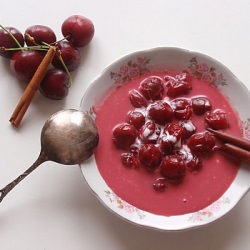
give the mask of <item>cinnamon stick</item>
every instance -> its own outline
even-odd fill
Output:
[[[219,148],[221,151],[234,158],[245,162],[248,163],[250,163],[250,152],[244,149],[234,145],[227,143],[226,143],[219,147]]]
[[[41,82],[45,76],[48,68],[54,56],[56,51],[56,47],[54,46],[50,46],[50,47],[46,54],[41,63],[34,74],[17,105],[11,116],[10,120],[11,124],[17,127],[19,126],[31,102]]]
[[[234,135],[221,131],[215,130],[208,128],[207,129],[208,131],[215,135],[215,137],[221,140],[221,141],[229,143],[237,146],[244,149],[249,150],[250,150],[250,140],[240,137]]]

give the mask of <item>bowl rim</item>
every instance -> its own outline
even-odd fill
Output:
[[[90,178],[93,178],[93,168],[91,171],[91,167],[93,164],[97,168],[94,157],[92,157],[86,162],[79,165],[83,176],[90,189],[103,205],[116,215],[124,220],[136,225],[162,231],[181,231],[199,227],[215,221],[224,216],[236,206],[249,190],[250,186],[250,182],[246,180],[250,179],[250,171],[247,170],[248,166],[245,164],[242,165],[234,181],[221,197],[207,207],[198,211],[182,215],[172,216],[166,217],[168,216],[155,215],[145,211],[135,208],[134,213],[127,213],[117,207],[116,199],[120,199],[124,206],[131,206],[130,204],[116,196],[103,180],[102,185],[107,186],[106,195],[105,191],[95,186]],[[176,47],[155,47],[132,52],[116,59],[107,66],[95,77],[87,88],[81,100],[79,109],[83,111],[88,111],[85,107],[86,100],[97,82],[106,75],[110,73],[110,70],[122,65],[122,63],[128,61],[128,59],[135,58],[142,54],[147,54],[158,53],[164,51],[164,53],[178,53],[192,55],[196,55],[197,57],[205,59],[205,61],[213,62],[218,67],[223,70],[223,74],[230,75],[231,78],[239,84],[241,91],[245,93],[245,98],[250,99],[250,94],[246,86],[223,64],[217,60],[203,53]],[[220,211],[212,212],[213,206],[220,206]],[[232,196],[231,194],[235,188],[239,194],[236,196]],[[236,185],[239,180],[244,179],[244,182]],[[98,181],[101,181],[102,177],[98,176]],[[144,218],[150,217],[149,221]],[[112,198],[113,202],[109,202]]]

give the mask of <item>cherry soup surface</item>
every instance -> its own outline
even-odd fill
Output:
[[[140,209],[155,214],[169,216],[185,214],[201,210],[222,196],[232,183],[239,169],[240,163],[229,158],[214,149],[217,141],[206,129],[208,126],[217,129],[224,129],[236,135],[241,135],[240,121],[236,113],[225,96],[215,88],[202,81],[184,73],[158,72],[142,76],[124,84],[111,91],[102,103],[96,103],[94,110],[96,114],[96,122],[100,137],[99,145],[95,153],[95,158],[99,172],[112,191],[123,200]],[[116,130],[120,126],[120,131]]]

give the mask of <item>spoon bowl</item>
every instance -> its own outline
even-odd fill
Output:
[[[72,109],[60,111],[51,116],[46,122],[42,130],[41,135],[41,147],[44,153],[48,158],[50,160],[61,164],[70,165],[79,164],[91,156],[98,142],[98,134],[97,129],[91,117],[85,113],[75,110]]]
[[[0,204],[4,197],[21,181],[45,161],[52,161],[60,164],[71,165],[79,164],[90,157],[98,144],[99,136],[97,128],[92,118],[87,113],[72,109],[60,111],[51,116],[44,124],[41,134],[41,150],[37,159],[26,171],[0,190]]]

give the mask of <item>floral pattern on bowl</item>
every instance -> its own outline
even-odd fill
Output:
[[[139,209],[123,200],[119,197],[112,191],[108,190],[106,190],[104,191],[107,197],[111,203],[115,203],[117,206],[117,208],[125,210],[123,211],[130,214],[132,213],[136,213],[140,219],[144,219],[145,217],[146,216],[144,211]]]
[[[146,58],[138,57],[136,62],[131,61],[133,60],[128,61],[125,65],[120,66],[120,68],[118,72],[110,72],[110,76],[112,80],[113,79],[116,84],[124,83],[125,82],[136,78],[149,72],[150,71],[147,67],[150,61],[150,59]]]
[[[216,70],[217,70],[214,66],[210,66],[206,63],[198,63],[198,61],[196,57],[194,57],[190,60],[190,64],[188,67],[190,73],[197,78],[204,81],[205,82],[212,86],[217,87],[227,85],[226,80],[223,75],[222,73],[217,73]]]
[[[188,220],[194,223],[198,221],[199,222],[204,221],[210,218],[223,209],[223,206],[230,204],[230,199],[227,197],[222,197],[207,207],[199,211],[195,212],[191,214]]]
[[[118,87],[134,77],[150,72],[164,70],[183,72],[187,71],[196,77],[203,80],[228,96],[231,103],[239,113],[244,137],[250,138],[250,122],[248,108],[250,105],[250,94],[246,88],[224,65],[210,57],[201,53],[172,47],[168,48],[161,47],[152,49],[135,52],[125,56],[116,61],[106,68],[100,75],[96,77],[88,88],[83,97],[81,102],[80,109],[89,112],[94,119],[95,117],[95,110],[93,109],[96,99],[103,98],[103,93],[114,86]],[[143,211],[129,204],[118,197],[106,184],[99,172],[93,156],[87,163],[81,164],[81,170],[84,177],[90,187],[100,201],[116,215],[125,220],[135,224],[149,228],[166,231],[177,231],[196,227],[210,223],[227,214],[232,208],[236,206],[243,196],[248,192],[250,184],[250,172],[245,164],[242,165],[235,179],[231,185],[221,198],[202,210],[187,214],[176,216],[162,216]]]

